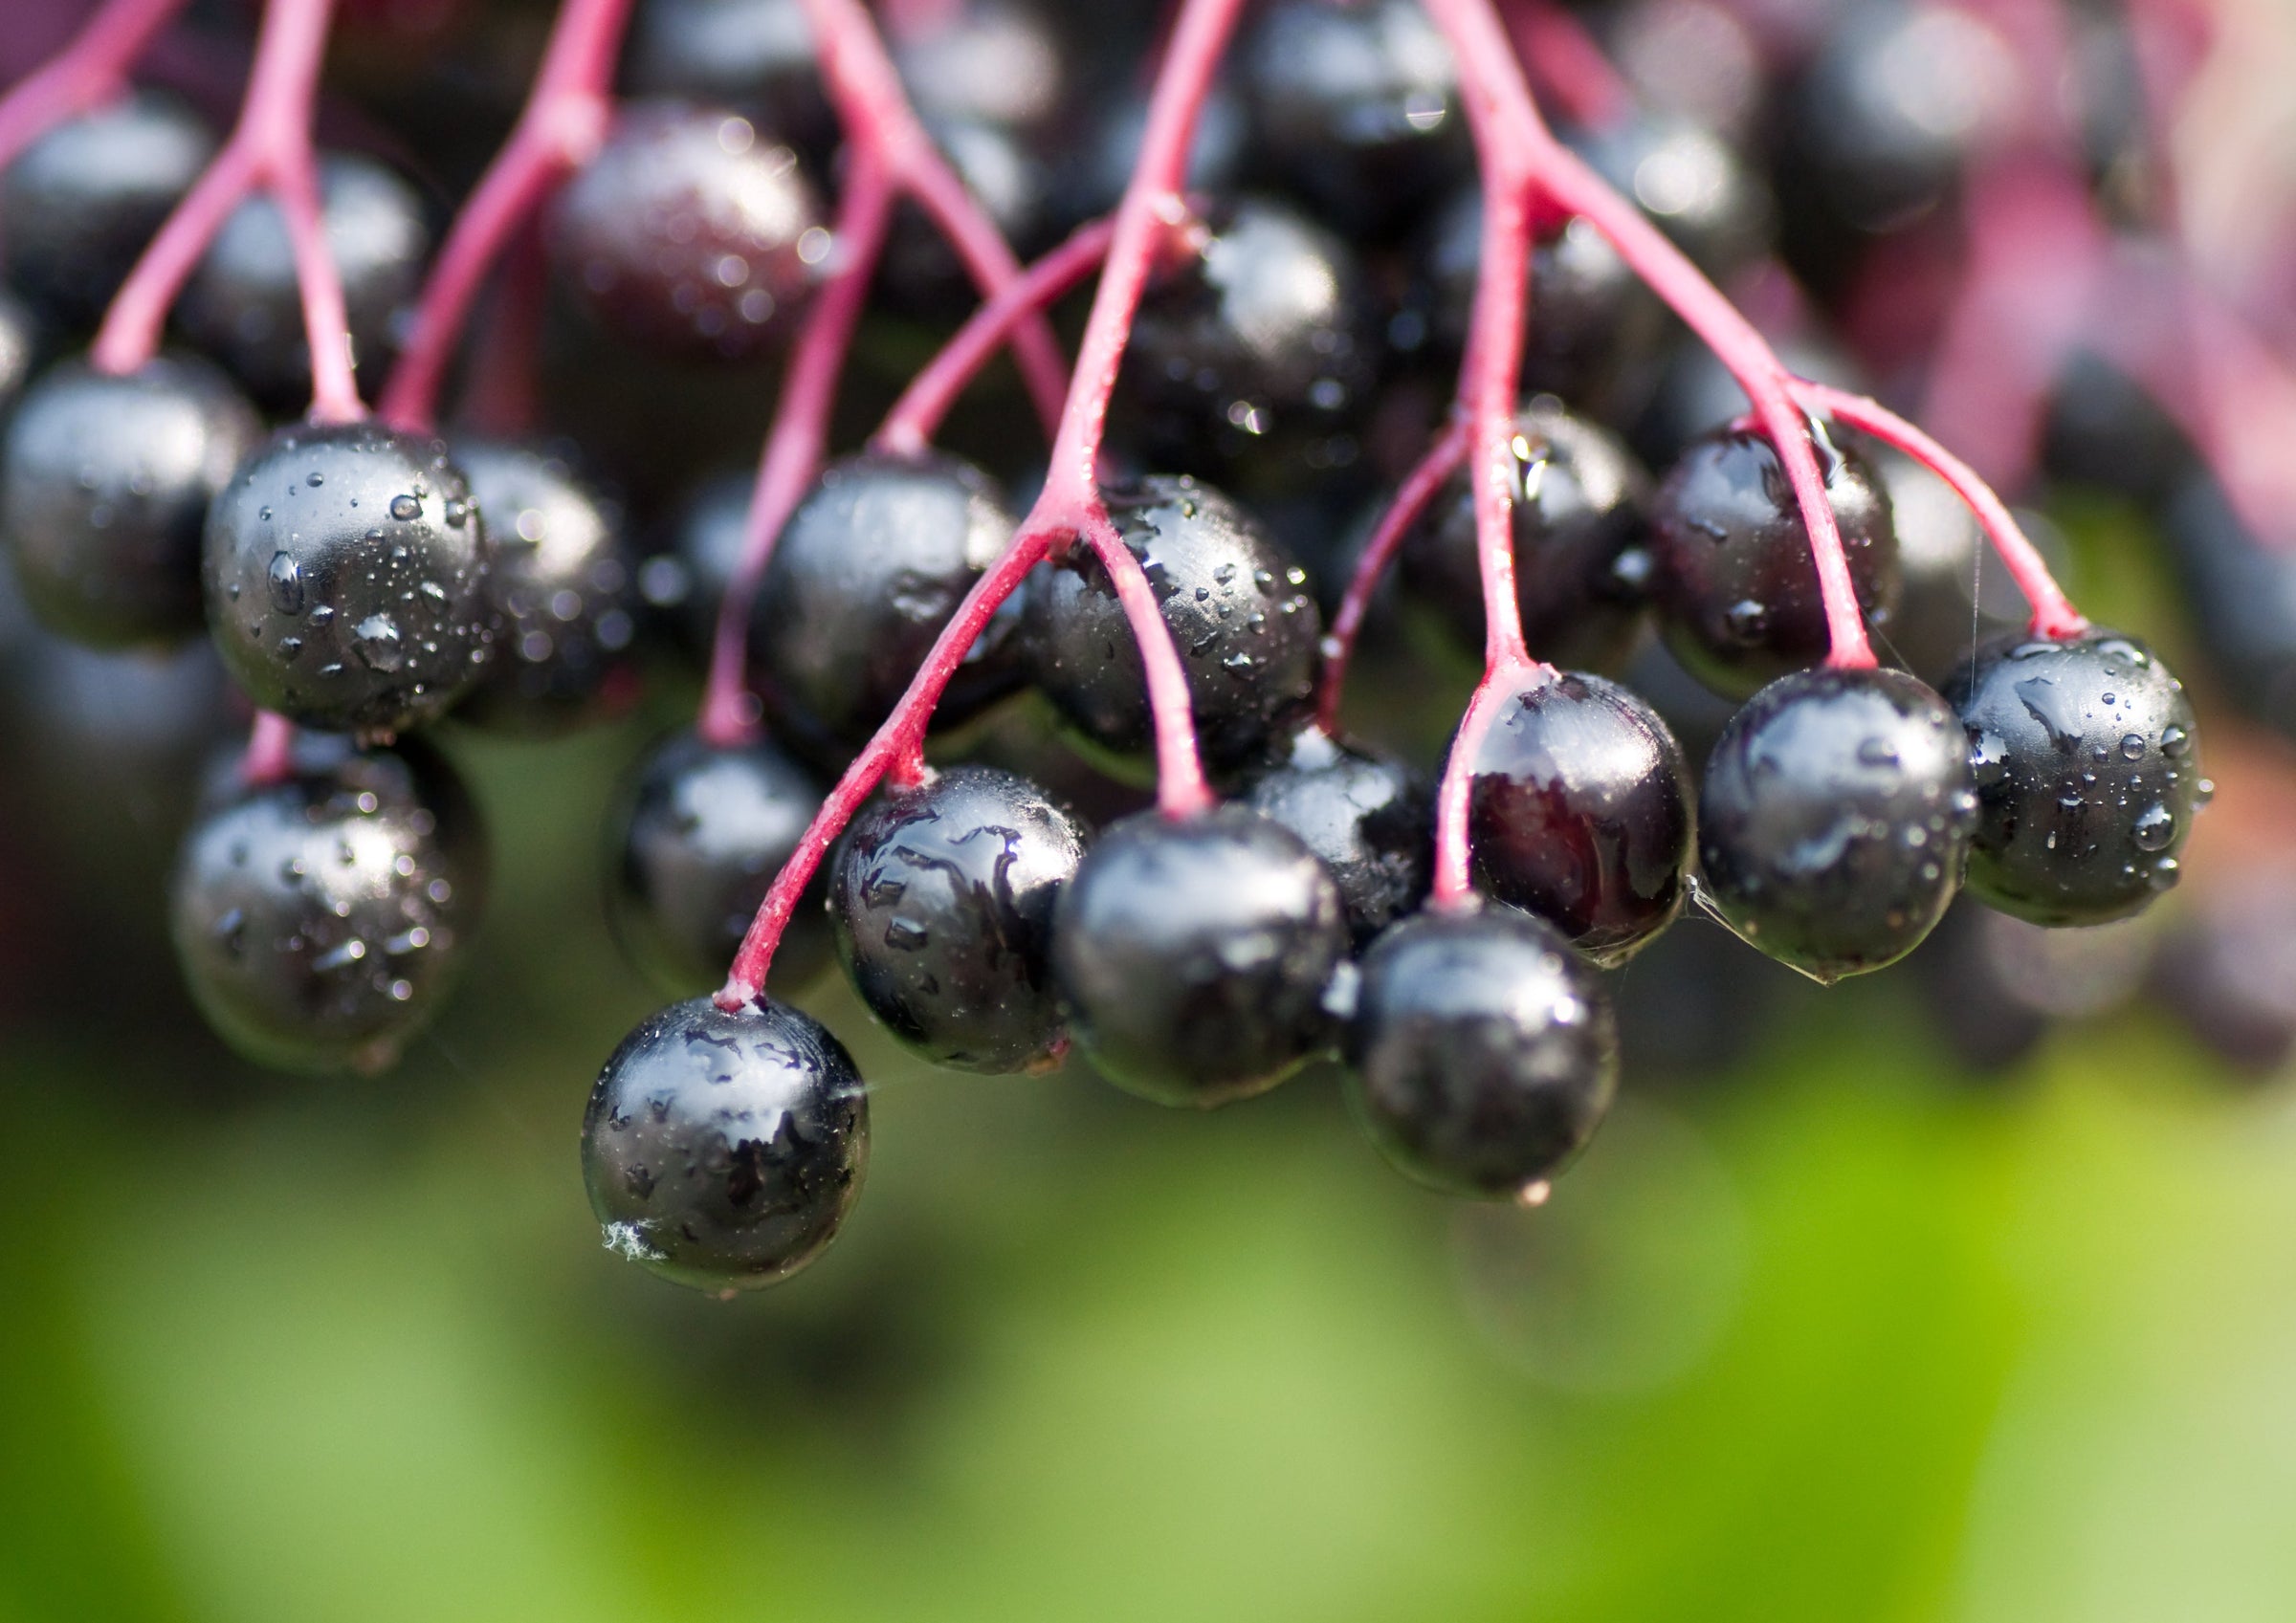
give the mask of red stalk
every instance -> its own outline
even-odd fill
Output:
[[[12,87],[0,99],[0,168],[4,168],[50,128],[109,101],[126,87],[128,71],[162,28],[182,9],[187,0],[106,0],[62,51]]]

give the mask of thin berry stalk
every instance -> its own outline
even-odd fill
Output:
[[[247,786],[257,787],[278,782],[287,777],[292,767],[295,726],[286,717],[271,711],[258,711],[239,768],[240,780]]]
[[[0,169],[51,128],[111,100],[126,87],[129,70],[164,26],[182,10],[187,0],[106,0],[64,49],[0,97]]]
[[[1402,544],[1448,478],[1458,470],[1467,452],[1468,437],[1464,421],[1455,418],[1402,483],[1360,554],[1323,643],[1324,667],[1318,695],[1317,723],[1326,734],[1336,735],[1346,676],[1365,620],[1380,581]]]

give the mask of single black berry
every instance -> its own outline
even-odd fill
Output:
[[[196,634],[204,625],[200,575],[201,537],[210,502],[262,435],[254,410],[217,368],[190,355],[153,358],[132,374],[108,376],[77,361],[61,362],[38,377],[10,422],[0,458],[0,521],[25,600],[48,626],[77,641],[104,647],[170,643]]]
[[[1393,757],[1334,739],[1310,726],[1283,739],[1268,766],[1252,776],[1239,802],[1289,829],[1326,864],[1338,887],[1352,934],[1358,949],[1424,900],[1432,870],[1432,802],[1426,784],[1408,766]]]
[[[641,345],[688,360],[744,361],[779,348],[808,300],[831,245],[814,194],[794,152],[730,110],[678,101],[641,101],[625,107],[603,151],[560,193],[549,246],[560,282],[601,322]]]
[[[1670,923],[1682,903],[1692,833],[1689,771],[1673,735],[1655,711],[1630,691],[1598,676],[1540,670],[1498,699],[1471,763],[1468,828],[1477,884],[1490,895],[1538,915],[1599,964],[1621,963]]]
[[[1333,1040],[1326,989],[1349,952],[1344,909],[1330,871],[1294,834],[1249,810],[1227,806],[1182,822],[1145,812],[1105,830],[1059,898],[1054,915],[1053,967],[1077,1040],[1097,1069],[1119,1086],[1158,1103],[1209,1107],[1265,1091]]]
[[[665,739],[645,757],[623,795],[612,852],[611,917],[625,948],[653,982],[669,993],[687,995],[720,985],[764,895],[820,806],[824,788],[804,766],[768,741],[716,748],[689,731]],[[816,896],[800,907],[782,941],[774,965],[781,984],[799,985],[825,967],[830,955],[829,931]]]
[[[166,95],[136,91],[106,106],[66,121],[35,140],[0,176],[0,267],[9,285],[57,325],[72,330],[94,325],[167,214],[205,168],[215,149],[214,137],[195,115]]]
[[[1321,621],[1302,568],[1248,514],[1220,492],[1188,477],[1159,476],[1107,494],[1108,511],[1159,599],[1187,675],[1195,728],[1207,760],[1222,769],[1242,766],[1265,750],[1281,725],[1305,711],[1320,664]],[[1034,679],[1065,718],[1093,743],[1120,754],[1137,754],[1149,746],[1151,718],[1140,659],[1124,610],[1096,557],[1079,541],[1062,559],[1030,577],[1024,617],[1026,646]]]
[[[1670,116],[1637,117],[1598,129],[1577,132],[1572,139],[1583,158],[1630,199],[1711,277],[1724,282],[1768,249],[1776,209],[1768,186],[1738,151],[1719,134],[1688,120]]]
[[[456,716],[503,732],[543,737],[598,720],[633,695],[637,596],[622,510],[550,452],[527,447],[469,440],[457,442],[453,456],[486,522],[493,554],[486,590],[497,622],[496,651],[484,676],[457,709]]]
[[[294,256],[279,207],[265,193],[245,200],[226,221],[187,285],[177,313],[187,334],[267,405],[289,406],[309,396],[310,359]],[[380,377],[393,356],[395,326],[419,291],[431,240],[421,198],[411,186],[381,164],[354,155],[328,155],[320,169],[323,228],[342,286],[352,360],[364,376]]]
[[[818,732],[850,746],[865,742],[892,712],[934,643],[979,575],[1004,552],[1015,525],[993,481],[969,463],[938,454],[911,459],[867,452],[832,465],[782,530],[761,590],[754,628],[755,650],[771,702],[798,731]],[[975,644],[937,713],[945,721],[957,720],[1018,687],[1024,678],[1014,634],[1017,614],[997,616]]]
[[[495,646],[494,612],[486,591],[491,546],[467,483],[441,444],[362,423],[282,428],[250,457],[210,508],[205,533],[203,573],[210,630],[234,677],[258,704],[320,730],[383,735],[426,722],[444,713],[481,674]]]
[[[1742,698],[1785,672],[1815,664],[1829,652],[1826,621],[1808,535],[1776,448],[1758,429],[1725,428],[1694,440],[1662,483],[1651,512],[1655,535],[1652,588],[1668,644],[1684,665],[1719,692]],[[1861,609],[1874,628],[1887,628],[1900,594],[1896,541],[1887,493],[1864,457],[1818,434],[1819,459]]]
[[[834,141],[835,121],[825,92],[804,0],[645,0],[632,19],[627,74],[632,92],[648,98],[673,97],[719,104],[766,124],[812,157],[826,157]]]
[[[192,996],[212,1026],[239,1052],[267,1065],[301,1070],[375,1069],[388,1064],[438,1009],[480,904],[486,859],[478,828],[459,781],[442,758],[428,751],[359,752],[336,738],[299,739],[293,771],[278,783],[235,785],[200,816],[183,845],[171,889],[172,937]]]
[[[1731,720],[1708,763],[1698,806],[1698,844],[1704,878],[1714,906],[1734,930],[1760,950],[1823,982],[1883,967],[1909,953],[1933,927],[1959,887],[1976,820],[1977,801],[1965,740],[1952,708],[1911,675],[1894,670],[1823,669],[1784,676],[1762,690]]]
[[[1027,779],[992,767],[963,764],[941,773],[920,788],[890,790],[854,820],[836,857],[829,900],[840,957],[862,1001],[909,1047],[939,1064],[994,1074],[1041,1068],[1058,1060],[1067,1042],[1051,977],[1052,910],[1085,854],[1085,836],[1070,814]]]
[[[1539,658],[1573,667],[1608,667],[1623,659],[1640,627],[1649,567],[1648,478],[1617,437],[1548,399],[1539,399],[1519,411],[1512,439],[1512,509],[1516,594],[1528,647]],[[1464,475],[1451,479],[1403,544],[1400,565],[1406,593],[1437,612],[1457,639],[1480,653],[1485,634],[1479,550],[1472,492]]]
[[[2139,911],[2177,882],[2179,856],[2199,801],[2196,715],[2180,683],[2144,645],[2119,633],[2101,630],[2058,643],[2017,632],[1990,643],[1943,690],[1966,730],[1980,808],[1966,881],[1972,895],[2042,926],[2097,924]]]
[[[730,1014],[704,997],[664,1008],[638,1026],[608,1060],[590,1094],[582,1130],[585,1183],[607,1247],[675,1283],[724,1294],[777,1283],[806,1265],[829,1243],[858,1195],[869,1151],[868,1103],[862,1080],[849,1053],[828,1029],[802,1012],[762,996]]]
[[[656,619],[660,632],[697,665],[707,665],[727,585],[742,549],[756,477],[754,470],[712,474],[688,490],[675,505],[667,525],[666,545],[647,558],[638,569],[640,596]]]
[[[2166,511],[2165,522],[2188,610],[2199,634],[2197,644],[2231,697],[2245,712],[2287,736],[2296,738],[2296,547],[2278,535],[2260,535],[2213,476],[2196,473],[2187,480]]]
[[[1278,200],[1247,196],[1211,208],[1197,253],[1159,270],[1141,302],[1119,381],[1114,428],[1136,435],[1145,459],[1196,472],[1245,472],[1269,483],[1315,482],[1358,458],[1355,430],[1372,403],[1379,362],[1379,337],[1367,284],[1355,253],[1339,237]]]
[[[1470,1197],[1535,1199],[1592,1136],[1615,1092],[1618,1070],[1617,1020],[1595,973],[1551,927],[1513,909],[1494,906],[1458,913],[1420,913],[1384,933],[1366,955],[1346,1053],[1351,1064],[1350,1094],[1374,1142],[1399,1171],[1444,1193]]]

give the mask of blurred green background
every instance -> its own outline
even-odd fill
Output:
[[[1770,998],[1750,1052],[1716,1074],[1637,1073],[1616,1117],[1541,1213],[1457,1209],[1404,1186],[1356,1135],[1328,1075],[1203,1119],[1140,1107],[1082,1076],[998,1082],[921,1073],[890,1053],[840,991],[808,999],[850,1039],[877,1087],[875,1164],[850,1228],[818,1267],[784,1287],[729,1305],[667,1287],[599,1248],[575,1165],[579,1109],[598,1062],[652,999],[619,965],[596,917],[597,824],[635,727],[552,748],[456,745],[497,826],[497,898],[473,975],[443,1026],[386,1079],[315,1082],[245,1075],[180,1010],[148,890],[89,884],[144,843],[106,837],[83,781],[74,824],[110,866],[55,865],[12,837],[15,903],[42,880],[72,897],[49,948],[88,960],[40,1007],[12,1001],[0,1045],[8,1170],[0,1194],[0,1618],[157,1620],[1127,1619],[2276,1620],[2296,1615],[2296,1097],[2217,1070],[2152,1012],[2077,1023],[2005,1075],[1976,1082],[1948,1060],[1910,974]]]

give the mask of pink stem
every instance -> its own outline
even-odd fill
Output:
[[[1636,97],[1581,20],[1555,0],[1502,0],[1506,22],[1520,58],[1541,96],[1559,108],[1569,121],[1593,130],[1616,126],[1632,113]]]
[[[170,18],[182,10],[187,0],[106,0],[63,51],[11,88],[0,101],[0,168],[5,168],[21,152],[50,129],[112,99],[125,87],[128,69]]]
[[[563,0],[532,89],[515,128],[460,210],[437,257],[417,306],[408,340],[382,398],[381,415],[395,427],[419,432],[432,427],[447,367],[484,278],[511,236],[563,180],[596,155],[610,123],[609,85],[632,0]]]
[[[860,0],[804,0],[823,69],[850,142],[875,145],[896,186],[917,203],[952,245],[984,297],[995,297],[1020,276],[1020,267],[1007,244],[923,130],[885,47]],[[1064,401],[1065,362],[1049,321],[1038,318],[1022,323],[1012,336],[1015,360],[1048,427],[1057,423]]]
[[[1806,408],[1863,431],[1907,453],[1944,480],[1972,511],[2033,609],[2030,626],[2036,636],[2061,641],[2081,636],[2089,624],[2071,604],[2000,497],[1976,472],[1921,429],[1869,399],[1814,383],[1803,383],[1797,390]]]
[[[778,941],[805,888],[847,822],[897,762],[911,770],[938,698],[989,619],[1060,539],[1079,537],[1094,547],[1135,623],[1157,732],[1159,807],[1170,817],[1192,815],[1213,804],[1194,746],[1183,667],[1138,563],[1116,537],[1097,490],[1095,466],[1108,403],[1141,292],[1164,233],[1188,218],[1179,191],[1197,116],[1243,0],[1185,0],[1152,102],[1140,157],[1117,211],[1112,244],[1061,420],[1046,488],[1003,557],[978,581],[939,637],[893,713],[839,779],[762,905],[717,1001],[727,1010],[741,1007],[762,988]],[[1144,597],[1150,623],[1142,625],[1134,609]]]
[[[268,711],[258,711],[239,770],[241,781],[249,787],[258,787],[282,781],[290,774],[293,764],[294,724],[281,714]]]
[[[539,419],[538,393],[542,318],[549,267],[539,220],[529,219],[510,245],[492,296],[492,318],[482,332],[466,379],[459,416],[475,432],[499,441],[515,441],[533,434]]]
[[[281,208],[295,254],[311,353],[316,421],[350,421],[364,415],[352,372],[340,279],[323,233],[310,126],[333,0],[268,0],[252,73],[238,122],[222,151],[162,228],[123,284],[96,338],[91,360],[102,371],[125,374],[143,365],[157,350],[167,311],[229,213],[256,187],[271,189]]]
[[[1468,440],[1465,422],[1455,419],[1403,481],[1360,555],[1323,644],[1325,665],[1318,697],[1317,723],[1325,733],[1336,735],[1346,675],[1365,619],[1380,583],[1402,541],[1465,457]]]
[[[716,627],[710,669],[697,727],[703,738],[727,748],[755,736],[757,723],[745,687],[747,634],[752,609],[780,532],[801,501],[821,466],[840,373],[866,301],[892,209],[894,185],[872,143],[856,145],[834,229],[836,261],[806,318],[788,364],[748,514],[740,554],[725,591]]]
[[[872,443],[878,450],[900,455],[921,454],[962,391],[1004,344],[1014,329],[1028,316],[1047,309],[1105,260],[1114,235],[1113,220],[1104,218],[1082,225],[1066,242],[1029,266],[1019,279],[981,306],[939,353],[914,379],[888,414]]]
[[[1429,908],[1440,910],[1460,910],[1479,905],[1472,885],[1468,829],[1474,764],[1503,699],[1534,680],[1552,676],[1551,668],[1520,659],[1489,667],[1470,698],[1450,747],[1437,792],[1434,863]]]

